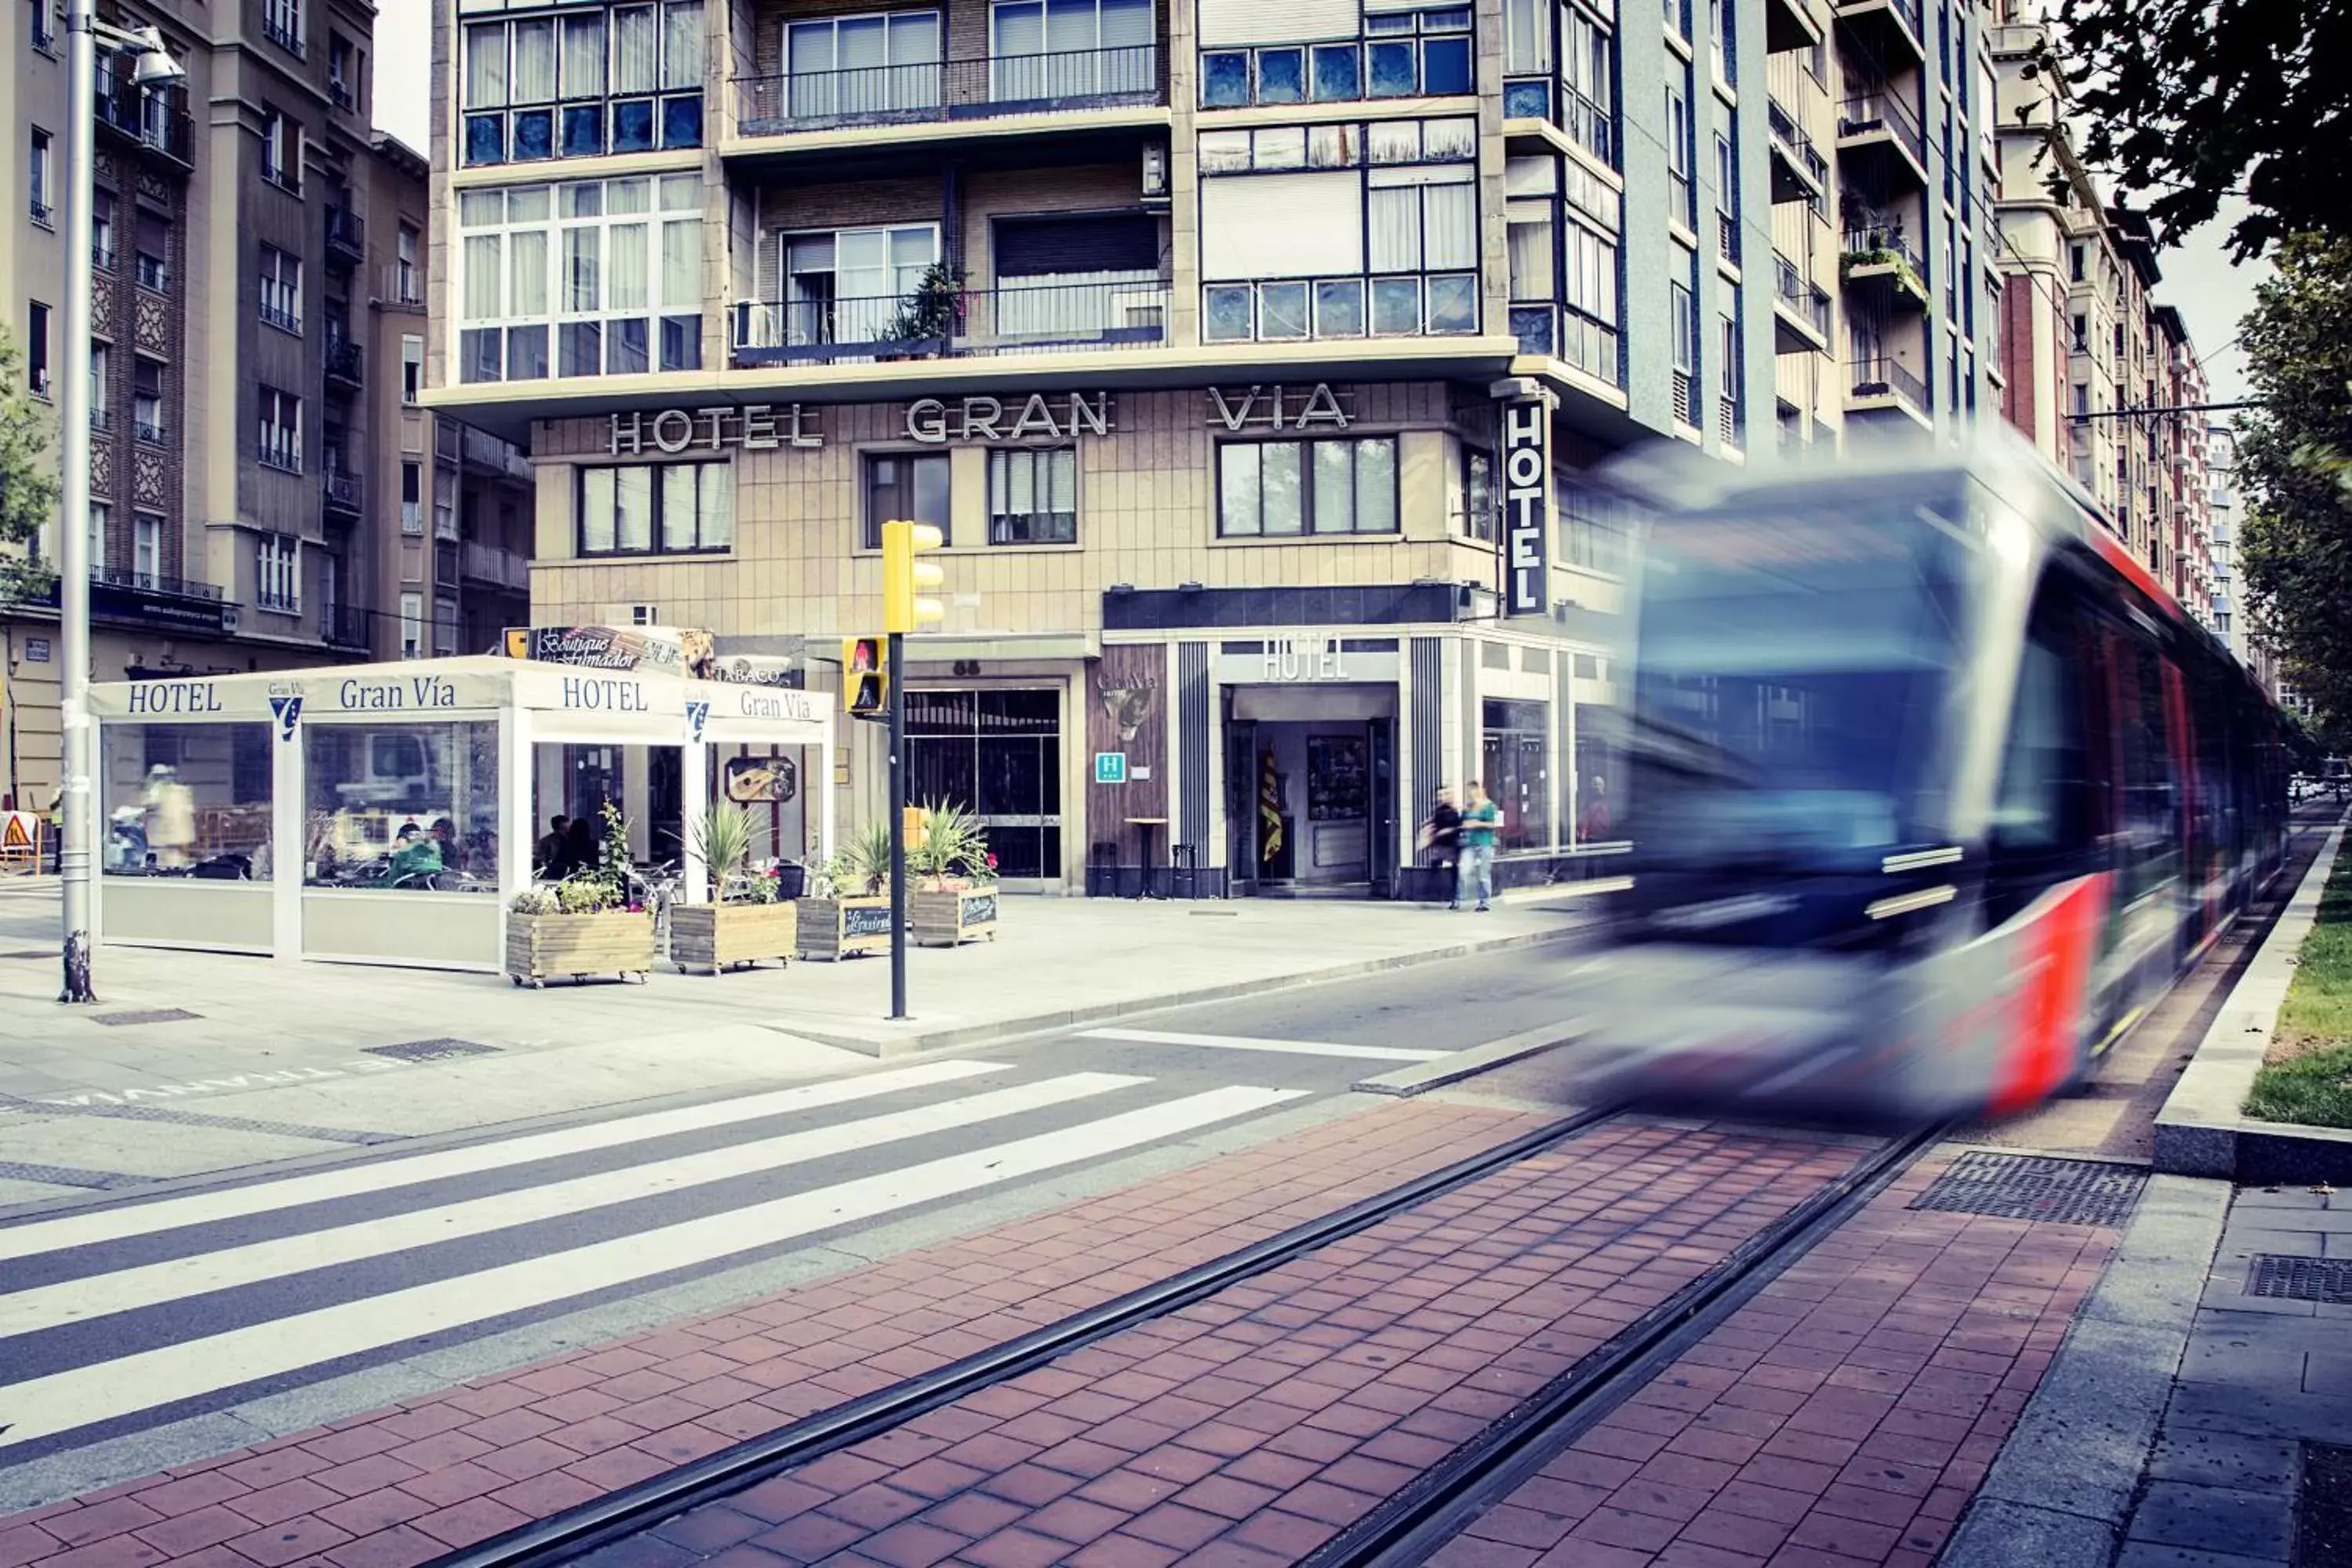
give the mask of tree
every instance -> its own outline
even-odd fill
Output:
[[[2248,500],[2242,553],[2252,609],[2280,654],[2289,681],[2314,702],[2323,727],[2352,724],[2352,493],[2346,489],[2342,454],[2352,451],[2352,238],[2295,236],[2281,245],[2277,276],[2258,287],[2256,304],[2242,323],[2249,379],[2261,410],[2241,421],[2238,471]]]
[[[2252,210],[2229,232],[2233,258],[2242,261],[2297,233],[2352,234],[2352,74],[2343,63],[2352,47],[2352,0],[2057,0],[2064,60],[2043,59],[2040,68],[2061,70],[2074,89],[2084,134],[2084,160],[2116,179],[2126,202],[2147,212],[2165,245],[2214,217],[2223,196],[2242,195]]]
[[[42,529],[55,518],[59,498],[58,485],[43,460],[56,419],[47,405],[33,399],[19,381],[19,357],[5,331],[0,331],[0,606],[46,595],[54,576],[39,557],[36,544]]]

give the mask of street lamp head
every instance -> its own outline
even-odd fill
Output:
[[[186,70],[165,49],[159,30],[152,26],[138,29],[134,36],[141,47],[133,69],[133,80],[140,88],[156,88],[175,85],[186,79]]]

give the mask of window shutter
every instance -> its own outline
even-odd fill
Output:
[[[994,271],[999,278],[1158,270],[1160,259],[1159,222],[1150,214],[998,219],[992,236]]]
[[[1264,0],[1199,0],[1199,43],[1206,48],[1237,45],[1298,43],[1357,37],[1360,26],[1359,0],[1281,0],[1276,5]]]
[[[1360,275],[1363,270],[1362,181],[1355,171],[1204,179],[1201,184],[1202,274],[1204,280]]]

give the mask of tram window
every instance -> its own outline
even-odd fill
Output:
[[[1996,857],[2037,857],[2082,849],[2089,840],[2085,757],[2078,698],[2063,653],[2038,634],[2024,648],[1992,829],[1992,847]]]
[[[2177,881],[2179,873],[2180,833],[2164,681],[2164,661],[2154,646],[2122,632],[2109,634],[2118,690],[2117,716],[2123,774],[2121,795],[2125,900],[2134,902]]]

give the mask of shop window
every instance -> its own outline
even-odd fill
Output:
[[[250,765],[256,749],[266,759],[271,733],[268,724],[109,724],[104,727],[102,869],[109,876],[174,876],[210,879],[269,881],[271,875],[272,801],[269,768]]]
[[[699,175],[686,174],[460,193],[458,381],[477,383],[699,369],[701,365],[702,197]]]
[[[579,552],[583,555],[657,552],[688,552],[724,550],[732,544],[731,468],[722,462],[588,467],[579,470]]]
[[[877,453],[865,457],[865,510],[860,547],[878,551],[881,543],[881,526],[884,521],[907,521],[930,524],[951,539],[950,499],[950,460],[945,454],[898,454]]]
[[[1548,847],[1550,841],[1549,703],[1489,698],[1482,702],[1482,783],[1503,812],[1498,844],[1505,850]]]
[[[498,874],[499,754],[495,722],[383,724],[311,723],[302,727],[310,831],[303,872],[307,886],[496,894]]]
[[[1225,537],[1286,537],[1396,532],[1399,528],[1395,437],[1305,441],[1232,442],[1219,447],[1219,533]]]
[[[702,142],[704,41],[701,0],[572,9],[559,16],[467,23],[464,31],[462,156],[466,164],[479,165],[699,147]]]
[[[1049,449],[996,449],[988,454],[991,500],[990,540],[991,544],[1075,543],[1077,516],[1076,451],[1072,447]]]

